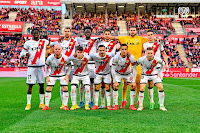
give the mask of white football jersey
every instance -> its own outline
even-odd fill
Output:
[[[120,53],[118,53],[114,56],[112,64],[116,66],[115,68],[117,69],[115,70],[117,73],[124,74],[130,74],[131,72],[131,68],[130,64],[134,63],[135,61],[135,59],[133,55],[129,56],[131,57],[126,56],[125,58],[122,57]],[[137,71],[135,69],[135,67],[133,71]]]
[[[93,53],[97,53],[97,46],[95,45],[97,45],[94,39],[86,40],[86,38],[78,37],[76,38],[78,43],[77,44],[76,46],[80,45],[81,46],[84,48],[84,52],[88,54],[88,55]]]
[[[154,75],[158,74],[158,73],[160,70],[161,69],[156,67],[158,63],[162,65],[163,66],[165,65],[164,61],[160,58],[154,56],[153,60],[150,60],[150,62],[147,58],[147,56],[142,56],[144,57],[140,57],[136,62],[137,66],[138,64],[142,64],[142,74],[149,75]]]
[[[104,45],[106,49],[106,52],[109,53],[115,53],[116,51],[116,46],[113,40],[111,40],[107,42],[103,40],[104,41],[99,42],[97,47],[97,49],[99,45]]]
[[[106,53],[104,57],[100,57],[99,54],[99,53],[94,53],[96,54],[91,54],[89,55],[94,62],[95,60],[96,68],[96,73],[99,74],[110,74],[110,64],[109,66],[112,56],[113,58],[115,54],[113,53]]]
[[[54,54],[53,54],[49,56],[46,61],[45,70],[47,76],[62,76],[66,75],[66,69],[65,71],[66,67],[66,64],[70,64],[68,63],[70,62],[68,57],[66,55],[62,54],[61,57],[62,58],[57,59]],[[51,71],[49,75],[49,72],[49,66],[51,66]]]
[[[84,55],[82,59],[79,59],[73,56],[70,56],[70,61],[72,61],[74,65],[74,74],[78,76],[82,76],[90,74],[88,73],[88,69],[87,64],[90,59],[91,61],[91,59],[88,55]]]
[[[30,54],[28,62],[28,66],[44,66],[45,64],[45,59],[46,47],[49,43],[49,41],[45,39],[40,39],[37,41],[33,40],[29,40],[25,42],[24,47],[21,53],[20,52],[21,57],[25,56],[27,52]]]
[[[64,54],[69,57],[75,53],[75,46],[77,42],[77,40],[73,38],[71,38],[68,40],[64,39],[61,43],[58,43],[61,45],[62,49],[62,54]]]
[[[158,42],[152,42],[154,43],[146,42],[143,44],[144,51],[145,49],[145,52],[148,47],[152,47],[154,51],[154,54],[155,56],[160,58],[161,56],[161,52],[164,51],[164,48],[162,44]]]

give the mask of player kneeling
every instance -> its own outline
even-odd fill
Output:
[[[160,73],[161,69],[156,69],[156,67],[158,63],[162,65],[162,67],[166,64],[161,60],[163,59],[154,56],[154,51],[152,47],[148,47],[146,51],[145,50],[146,55],[138,59],[136,62],[137,66],[138,64],[142,64],[142,74],[140,84],[139,101],[139,106],[138,111],[144,110],[143,109],[143,105],[144,93],[146,85],[148,81],[148,80],[152,80],[155,85],[158,89],[159,90],[158,94],[159,96],[160,110],[164,111],[168,111],[167,110],[164,106],[164,93],[162,81],[158,73]]]
[[[135,61],[135,59],[133,55],[128,56],[128,46],[126,44],[122,44],[120,48],[120,55],[119,53],[114,56],[113,61],[113,65],[111,69],[112,69],[112,75],[114,84],[113,87],[113,96],[114,106],[113,110],[117,110],[119,109],[118,104],[118,90],[120,83],[122,79],[126,79],[127,82],[130,87],[131,90],[130,95],[130,109],[132,110],[136,110],[135,105],[134,107],[134,102],[136,94],[135,90],[136,86],[135,79],[136,81],[136,76],[137,72],[135,64],[134,66],[133,64]],[[133,73],[131,73],[131,68],[130,64],[132,64],[133,66]]]
[[[100,83],[103,82],[105,83],[106,92],[107,102],[107,108],[108,110],[112,110],[111,105],[110,107],[111,99],[110,85],[111,83],[111,75],[110,64],[111,58],[116,54],[112,53],[106,53],[106,49],[104,45],[99,45],[98,48],[98,53],[92,54],[90,54],[91,59],[95,61],[96,67],[96,73],[94,81],[95,85],[95,89],[94,100],[95,105],[93,106],[92,110],[94,110],[98,109],[98,103],[99,95]]]
[[[70,60],[73,62],[74,66],[74,72],[75,70],[73,77],[72,75],[71,88],[71,94],[72,108],[71,106],[70,110],[75,110],[77,107],[76,100],[76,96],[77,88],[80,80],[82,82],[84,86],[86,91],[85,95],[86,105],[85,103],[85,108],[86,110],[90,110],[89,106],[90,96],[90,80],[88,71],[87,64],[90,59],[90,57],[86,55],[84,55],[84,52],[83,47],[79,46],[77,46],[76,51],[74,55],[75,56],[70,56]]]
[[[45,107],[41,110],[49,110],[49,104],[51,97],[51,91],[57,80],[61,81],[60,82],[60,84],[63,88],[63,102],[64,106],[63,110],[69,110],[67,104],[68,106],[68,100],[69,96],[68,89],[68,76],[70,72],[70,68],[67,74],[65,77],[65,70],[66,64],[70,63],[68,57],[60,53],[62,52],[62,47],[60,45],[56,45],[54,48],[54,54],[50,55],[47,59],[46,63],[45,70],[47,76],[46,80],[47,86],[45,96]],[[49,66],[51,66],[51,71],[49,76],[49,74]]]

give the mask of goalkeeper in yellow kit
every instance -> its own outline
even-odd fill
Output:
[[[139,59],[142,55],[143,47],[143,43],[147,42],[148,40],[149,39],[140,36],[136,36],[137,32],[137,31],[136,27],[130,27],[129,32],[129,36],[125,36],[113,37],[113,39],[117,39],[119,40],[121,44],[127,44],[129,49],[129,51],[135,58],[135,60]],[[124,79],[124,81],[123,92],[121,108],[125,108],[126,103],[127,105],[126,97],[128,88],[127,83]],[[141,70],[141,65],[138,65],[137,68],[136,85],[137,86],[136,90],[137,94],[139,94],[140,86]]]

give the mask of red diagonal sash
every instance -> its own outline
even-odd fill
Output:
[[[113,49],[115,45],[114,41],[111,41],[108,46],[109,48],[110,49],[106,52],[112,52]]]
[[[57,68],[52,75],[60,74],[61,71],[65,63],[63,56],[59,64],[59,66],[61,66],[59,70]]]
[[[151,65],[151,69],[146,71],[146,74],[151,74],[154,68],[157,64],[156,60],[154,59]]]
[[[104,62],[105,60],[104,65],[100,65],[96,72],[97,73],[99,73],[101,69],[103,71],[108,63],[110,59],[110,56],[108,55],[106,55],[105,59],[103,60]]]
[[[71,45],[71,50],[70,48],[69,53],[67,49],[65,55],[69,57],[71,54],[74,48],[76,41],[75,42],[73,38],[71,38],[69,45],[70,47]]]
[[[158,48],[160,45],[158,42],[155,42],[152,47],[154,51],[154,56],[155,54],[156,53]]]
[[[83,66],[80,68],[78,67],[76,71],[75,70],[75,74],[78,74],[79,71],[81,73],[83,70],[88,61],[87,58],[84,58],[81,64],[79,64]]]
[[[88,43],[89,47],[84,49],[84,52],[89,54],[91,49],[92,48],[95,41],[96,40],[91,39]]]
[[[44,40],[40,40],[39,43],[38,47],[42,47],[38,50],[37,50],[34,58],[32,62],[32,65],[36,64],[37,59],[39,58],[40,59],[44,46],[45,42]]]
[[[122,68],[120,71],[117,72],[121,73],[125,73],[127,69],[130,64],[130,60],[129,57],[127,57],[125,65],[126,65],[125,69]]]

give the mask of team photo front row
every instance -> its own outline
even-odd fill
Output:
[[[54,54],[50,55],[47,59],[45,64],[46,82],[47,86],[45,96],[45,106],[44,103],[44,97],[40,97],[40,107],[43,110],[49,110],[49,105],[51,97],[51,92],[57,80],[59,80],[61,88],[62,93],[61,94],[62,104],[61,109],[65,110],[69,110],[68,105],[69,94],[68,89],[68,84],[70,79],[71,89],[70,95],[72,103],[70,110],[80,109],[84,103],[83,100],[84,96],[83,95],[85,89],[85,110],[91,110],[89,109],[95,110],[99,108],[98,104],[100,85],[105,84],[106,91],[107,109],[110,110],[118,110],[118,91],[121,81],[125,79],[130,88],[130,109],[135,110],[142,111],[143,109],[144,90],[148,81],[152,81],[158,89],[158,93],[160,108],[163,112],[168,110],[164,107],[164,93],[163,89],[162,80],[159,73],[162,73],[162,69],[165,65],[164,61],[160,58],[154,56],[154,51],[152,47],[148,47],[145,52],[145,56],[143,56],[136,61],[133,55],[128,52],[128,46],[125,44],[121,44],[119,52],[113,53],[107,53],[104,45],[98,45],[98,53],[90,54],[89,55],[85,53],[83,47],[77,46],[74,54],[68,57],[62,53],[62,49],[61,45],[57,44],[54,47]],[[43,67],[29,67],[28,72],[27,80],[27,84],[34,84],[37,82],[40,86],[40,83],[44,83]],[[139,106],[137,110],[134,105],[134,101],[136,96],[136,79],[137,71],[136,66],[142,64],[142,73],[140,83],[140,87],[138,99]],[[79,82],[81,82],[80,92],[81,100],[82,104],[78,106],[77,103],[77,90],[79,87]],[[90,84],[90,77],[94,77],[95,89],[91,89]],[[113,100],[113,107],[111,107],[111,97]],[[92,107],[89,103],[93,102],[94,99],[94,104]],[[25,110],[29,110],[31,108],[26,106]],[[111,89],[112,88],[112,98],[111,96]],[[27,94],[27,101],[29,98]],[[158,64],[160,67],[156,67]],[[27,106],[31,102],[27,103]]]

